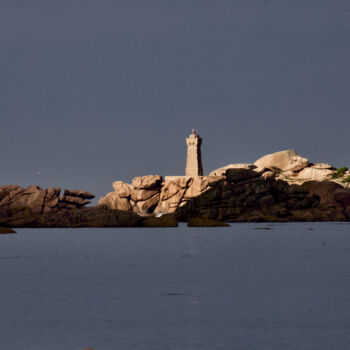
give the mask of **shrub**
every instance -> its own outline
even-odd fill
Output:
[[[347,177],[340,182],[344,183],[350,183],[350,176]]]
[[[335,179],[342,177],[348,169],[347,167],[341,167],[340,169],[339,167],[333,175],[332,178]]]

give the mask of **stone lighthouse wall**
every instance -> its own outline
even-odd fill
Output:
[[[187,146],[187,155],[186,172],[186,176],[190,176],[192,177],[199,176],[203,176],[203,171],[201,155],[201,150],[202,138],[194,132],[194,133],[189,136],[186,140]]]

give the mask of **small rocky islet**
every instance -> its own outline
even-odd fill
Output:
[[[186,222],[191,226],[222,226],[222,222],[282,222],[305,221],[350,221],[350,171],[345,167],[337,169],[329,164],[321,163],[313,164],[292,150],[286,150],[264,156],[252,164],[231,164],[213,171],[207,176],[171,176],[163,178],[160,174],[135,177],[130,184],[120,181],[113,182],[113,191],[100,199],[97,206],[88,207],[94,197],[90,192],[79,190],[64,190],[62,196],[60,187],[43,189],[38,186],[23,188],[17,185],[0,186],[0,226],[5,228],[16,227],[175,227],[178,221]]]

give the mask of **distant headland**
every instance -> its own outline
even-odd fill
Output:
[[[253,163],[230,164],[210,172],[209,176],[204,176],[201,153],[202,139],[194,129],[186,140],[187,148],[187,158],[185,176],[170,176],[150,175],[135,177],[130,184],[117,180],[113,184],[114,191],[101,198],[96,207],[85,207],[94,196],[87,191],[67,190],[60,196],[61,188],[49,188],[44,190],[37,186],[32,186],[26,189],[16,185],[7,185],[0,187],[0,226],[11,227],[70,227],[165,226],[175,226],[178,221],[185,221],[192,225],[220,225],[220,222],[280,222],[303,221],[350,221],[350,170],[346,167],[336,168],[326,163],[313,163],[297,154],[294,150],[285,150],[263,156]]]

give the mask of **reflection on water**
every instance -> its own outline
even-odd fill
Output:
[[[135,349],[315,349],[346,349],[350,341],[350,225],[324,223],[266,224],[235,224],[227,228],[194,228],[142,229],[21,229],[17,235],[2,236],[0,244],[0,349],[52,350],[92,348],[96,350]]]

